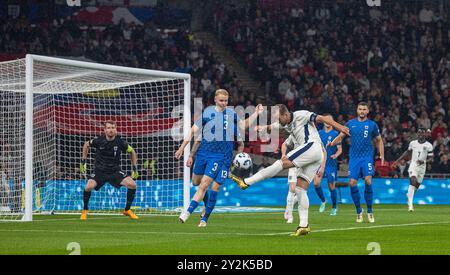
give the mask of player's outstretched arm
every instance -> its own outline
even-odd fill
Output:
[[[347,135],[346,134],[341,132],[332,142],[326,145],[327,146],[334,146],[342,142],[343,138]]]
[[[179,160],[183,154],[184,152],[185,147],[189,144],[192,138],[198,131],[198,126],[194,124],[189,131],[178,150],[177,150],[175,154],[175,158]]]
[[[329,117],[327,116],[317,115],[316,120],[317,123],[325,123],[330,125],[335,129],[340,132],[345,134],[346,135],[350,136],[350,132],[349,128],[345,126],[338,123]]]
[[[256,106],[255,112],[246,119],[239,122],[239,129],[242,131],[244,131],[252,125],[256,120],[259,115],[264,111],[264,108],[261,103]]]

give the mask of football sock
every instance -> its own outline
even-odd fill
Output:
[[[88,191],[84,191],[83,195],[84,207],[83,209],[86,210],[90,209],[89,208],[89,202],[91,195],[91,191],[87,192]]]
[[[320,187],[322,186],[317,186],[319,187],[315,187],[315,190],[322,203],[325,202],[325,199],[322,188]]]
[[[373,196],[373,192],[372,185],[370,184],[366,184],[365,187],[364,197],[367,205],[367,213],[372,213]]]
[[[334,208],[334,210],[337,206],[337,193],[336,189],[332,189],[334,190],[330,190],[332,203],[332,208]]]
[[[296,201],[296,196],[295,192],[290,192],[289,190],[287,197],[287,199],[286,210],[289,215],[292,215],[294,205]]]
[[[282,164],[282,160],[277,160],[271,165],[265,168],[258,172],[254,175],[250,177],[245,179],[244,181],[247,185],[251,185],[262,180],[273,177],[283,170]]]
[[[202,218],[203,221],[207,222],[209,217],[213,210],[216,204],[218,192],[213,190],[210,190],[209,199],[207,202],[205,211],[205,215]]]
[[[408,201],[408,205],[412,205],[415,192],[418,189],[415,186],[411,185],[410,184],[408,190],[407,195]]]
[[[199,203],[197,201],[193,200],[192,200],[187,210],[188,212],[192,214],[192,213],[197,207]]]
[[[352,187],[351,188],[351,194],[354,204],[356,208],[357,214],[360,214],[362,210],[360,206],[360,194],[357,186],[356,185]]]
[[[136,189],[128,189],[127,192],[127,199],[126,204],[125,211],[128,211],[130,209],[135,197]]]
[[[304,189],[297,186],[295,189],[295,192],[299,201],[298,206],[299,217],[300,221],[299,225],[300,227],[304,227],[308,226],[308,219],[309,199],[307,194],[307,190]]]

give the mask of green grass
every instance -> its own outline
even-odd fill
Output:
[[[212,214],[207,228],[197,228],[199,219],[197,214],[192,215],[186,224],[180,224],[176,216],[166,217],[144,216],[137,222],[122,216],[90,216],[88,221],[81,222],[78,216],[57,215],[53,216],[35,216],[33,223],[0,223],[0,254],[69,254],[67,244],[74,241],[80,244],[82,254],[369,254],[368,244],[372,242],[380,243],[381,254],[450,254],[450,206],[416,206],[416,212],[408,213],[405,205],[377,205],[374,212],[376,220],[375,224],[364,223],[356,224],[354,209],[352,205],[341,205],[336,217],[329,216],[329,206],[325,213],[318,213],[318,206],[311,206],[310,211],[310,223],[312,231],[308,236],[294,237],[289,236],[298,223],[298,216],[296,212],[294,224],[285,224],[282,212],[274,213],[244,213]]]

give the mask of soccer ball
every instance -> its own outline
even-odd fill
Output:
[[[252,161],[250,155],[246,153],[242,152],[242,153],[237,154],[233,161],[233,166],[237,169],[247,170],[251,168],[252,166]]]

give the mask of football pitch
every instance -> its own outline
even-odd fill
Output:
[[[413,213],[407,212],[406,205],[375,205],[374,211],[376,223],[368,224],[366,214],[364,223],[356,223],[354,207],[350,205],[340,205],[337,216],[329,216],[329,205],[324,213],[318,213],[318,205],[310,208],[309,218],[312,232],[306,236],[294,237],[290,236],[298,224],[298,216],[295,211],[294,224],[286,224],[283,218],[283,212],[241,213],[213,213],[207,228],[198,228],[199,215],[195,212],[185,224],[181,224],[176,216],[141,216],[140,220],[135,221],[123,216],[90,216],[88,220],[83,222],[79,220],[79,216],[64,215],[42,216],[36,215],[32,223],[0,222],[0,254],[57,254],[68,255],[74,252],[69,248],[79,245],[79,254],[147,254],[162,255],[175,254],[179,255],[192,254],[198,255],[215,254],[239,255],[256,254],[264,255],[283,254],[390,254],[450,254],[450,206],[430,205],[418,205]]]

